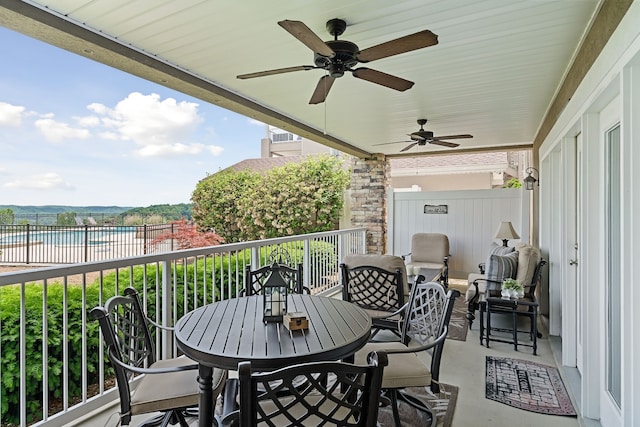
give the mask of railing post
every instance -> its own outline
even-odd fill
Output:
[[[303,284],[311,289],[311,262],[310,247],[311,247],[309,239],[305,239],[303,243]]]
[[[171,261],[162,261],[162,297],[161,301],[162,309],[162,316],[161,320],[163,326],[173,326],[172,320],[172,303],[173,299],[171,281]],[[162,359],[166,359],[172,357],[173,341],[173,335],[171,331],[163,329],[161,334],[162,336],[162,345],[161,347]]]
[[[26,230],[26,264],[29,264],[30,260],[30,225],[28,222],[26,225],[27,232]]]
[[[85,224],[84,227],[84,262],[88,262],[89,253],[88,252],[88,225]]]
[[[254,247],[251,247],[251,259],[250,264],[251,266],[251,270],[255,270],[259,268],[260,266],[260,248],[256,246],[252,246]]]
[[[147,254],[147,223],[143,224],[143,254]]]

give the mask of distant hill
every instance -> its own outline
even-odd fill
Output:
[[[134,208],[132,207],[106,206],[75,206],[53,205],[31,206],[5,205],[0,205],[0,210],[5,209],[11,209],[15,215],[36,214],[54,214],[70,212],[81,213],[96,213],[116,215],[127,211]]]
[[[159,216],[166,222],[182,219],[192,219],[192,204],[163,204],[144,207],[100,206],[77,206],[55,205],[30,206],[12,205],[0,205],[0,211],[10,209],[13,213],[13,223],[18,224],[27,223],[45,225],[75,225],[75,217],[83,220],[90,216],[94,218],[99,224],[121,225],[128,218],[132,216],[140,217],[142,222],[152,216]],[[4,219],[10,223],[11,219]],[[61,217],[66,218],[61,221]]]

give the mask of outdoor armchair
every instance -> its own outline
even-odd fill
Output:
[[[180,423],[181,427],[188,427],[185,417],[185,411],[189,408],[197,408],[199,403],[198,382],[198,365],[185,356],[157,361],[149,327],[150,321],[143,311],[136,290],[128,287],[122,296],[114,296],[107,301],[104,306],[95,307],[91,312],[92,317],[98,320],[106,346],[107,354],[115,373],[120,399],[120,424],[129,425],[132,416],[161,412],[162,416],[152,418],[141,426],[150,426],[159,424],[163,427],[172,424]],[[214,396],[219,395],[225,383],[228,373],[224,370],[214,369],[213,382]]]
[[[411,252],[402,256],[402,259],[406,261],[410,257],[407,263],[407,267],[414,267],[434,269],[438,269],[441,271],[440,282],[446,289],[448,286],[448,263],[451,255],[448,236],[441,233],[417,233],[412,236],[411,245]]]
[[[372,318],[373,337],[380,329],[386,329],[397,332],[397,324],[403,313],[402,308],[409,295],[405,266],[403,260],[399,257],[391,255],[348,255],[340,266],[343,289],[343,300],[351,302],[363,308]]]
[[[455,299],[461,294],[456,290],[445,291],[439,283],[430,282],[426,283],[418,283],[413,286],[410,300],[406,307],[406,313],[399,329],[402,338],[401,342],[370,342],[355,354],[355,363],[361,363],[371,351],[386,352],[389,362],[383,374],[382,388],[391,401],[395,424],[400,426],[399,399],[426,413],[433,418],[435,416],[424,402],[404,390],[409,387],[429,387],[434,394],[440,391],[439,377],[441,358]],[[424,361],[424,355],[431,361],[428,365]]]
[[[238,367],[238,379],[228,379],[225,391],[222,425],[227,426],[231,425],[243,427],[266,426],[272,427],[291,426],[335,426],[372,427],[376,426],[383,370],[387,363],[387,356],[382,352],[370,354],[361,366],[342,362],[317,362],[298,364],[270,372],[252,372],[251,362],[241,362]]]

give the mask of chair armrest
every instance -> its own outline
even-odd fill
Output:
[[[141,374],[150,374],[171,373],[180,372],[190,370],[194,370],[198,369],[198,364],[194,364],[188,365],[178,366],[162,368],[147,368],[135,367],[130,365],[123,362],[118,358],[114,356],[110,357],[110,361],[117,364],[123,368],[129,371]]]
[[[395,311],[386,315],[383,317],[376,318],[376,320],[378,320],[387,319],[395,316],[404,314],[409,303],[407,302],[401,307]]]
[[[483,263],[479,263],[478,266],[480,273],[481,274],[485,274],[485,271],[486,263],[482,262]]]
[[[410,253],[401,255],[399,256],[401,257],[404,262],[408,256],[409,257],[411,255],[411,251]]]
[[[442,334],[435,340],[429,343],[424,345],[418,346],[407,347],[403,349],[382,349],[388,355],[395,354],[412,353],[416,353],[428,350],[435,347],[441,343],[446,339],[448,332],[448,326],[445,326]]]
[[[155,327],[164,330],[170,331],[174,331],[174,327],[164,326],[154,321],[150,318],[147,316],[145,316],[148,322],[154,326]]]

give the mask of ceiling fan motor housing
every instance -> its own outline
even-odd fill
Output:
[[[331,40],[325,42],[336,54],[332,59],[318,54],[314,54],[314,64],[318,67],[328,70],[331,76],[335,78],[340,77],[344,74],[345,71],[355,66],[358,62],[354,55],[359,51],[358,46],[351,42],[343,40]]]

